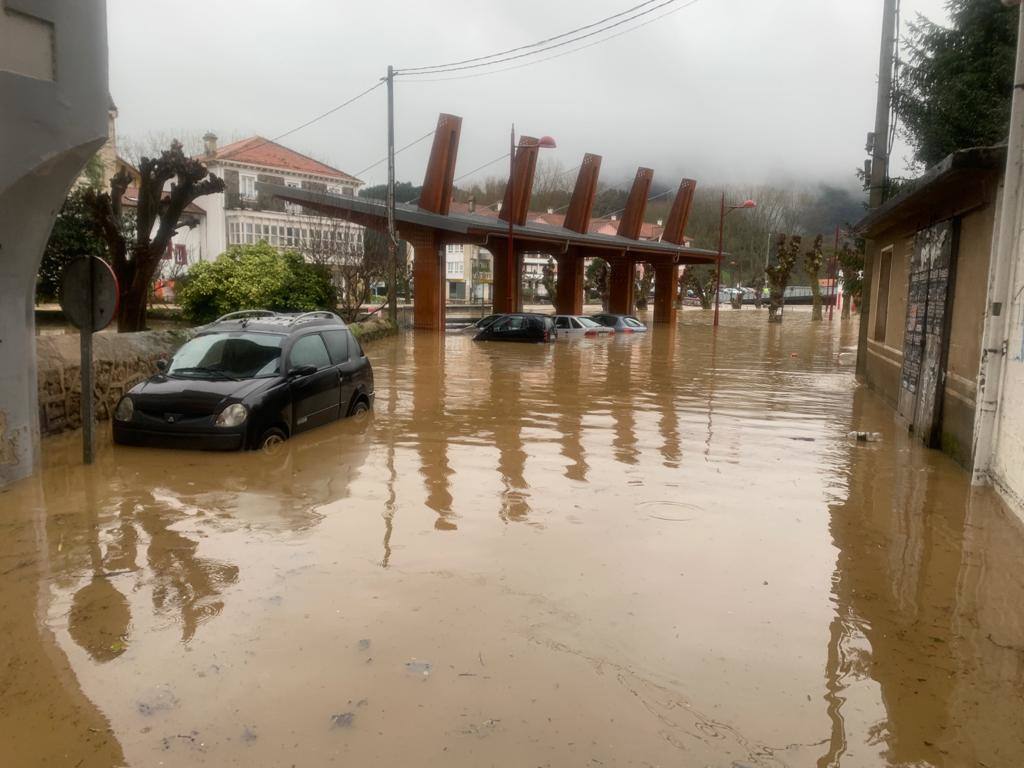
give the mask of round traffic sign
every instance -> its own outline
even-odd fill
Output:
[[[62,277],[60,303],[66,318],[75,326],[86,331],[98,331],[108,326],[117,313],[119,296],[117,279],[110,265],[105,261],[97,257],[83,256],[70,261],[66,266]]]

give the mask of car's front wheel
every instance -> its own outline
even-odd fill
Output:
[[[349,415],[352,417],[365,418],[365,417],[369,410],[369,404],[364,400],[361,399],[356,401],[352,407]]]
[[[266,430],[261,437],[258,444],[259,449],[272,452],[280,447],[287,440],[287,436],[284,431],[277,427],[273,427]]]

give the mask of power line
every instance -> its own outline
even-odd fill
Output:
[[[311,119],[302,124],[279,135],[248,148],[250,150],[263,146],[270,143],[274,143],[325,118],[351,104],[375,90],[383,85],[383,80],[377,83],[342,103]]]
[[[422,136],[399,149],[395,151],[395,155],[396,155],[404,151],[434,135],[435,131],[432,129]],[[388,157],[384,157],[356,173],[355,176],[360,176],[370,170],[387,161]]]
[[[679,0],[664,0],[658,4],[637,13],[627,18],[606,25],[601,28],[559,43],[545,46],[529,52],[498,58],[481,63],[461,65],[441,68],[423,68],[419,71],[405,73],[411,76],[438,74],[479,68],[532,56],[589,38],[628,23],[678,1]],[[401,69],[397,73],[402,74]]]
[[[573,29],[565,33],[537,41],[533,43],[502,51],[489,55],[435,65],[418,67],[412,67],[396,70],[396,72],[411,73],[422,70],[430,70],[444,68],[481,61],[543,45],[600,25],[650,4],[656,0],[647,0],[630,8],[587,25]]]
[[[666,196],[675,192],[677,190],[669,189],[664,192],[648,197],[646,202],[649,202]],[[603,215],[601,218],[607,218],[621,213],[625,211],[625,207]]]
[[[700,0],[690,0],[682,5],[627,29],[618,32],[596,41],[572,49],[535,60],[511,66],[473,74],[467,74],[441,78],[419,78],[414,82],[421,83],[429,83],[478,78],[531,66],[579,52],[640,29],[677,12],[696,4]]]

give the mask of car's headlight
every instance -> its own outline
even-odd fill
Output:
[[[248,412],[245,406],[239,403],[235,403],[225,408],[218,416],[214,425],[221,427],[236,427],[244,423],[247,417]]]
[[[128,396],[123,396],[119,402],[115,410],[114,415],[115,419],[119,421],[129,421],[133,418],[134,410],[134,404],[132,398]]]

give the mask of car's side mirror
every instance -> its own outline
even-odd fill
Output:
[[[316,372],[317,370],[316,366],[310,365],[301,365],[292,367],[289,371],[289,377],[302,377],[310,375]]]
[[[161,358],[156,361],[156,367],[159,372],[166,372],[168,368],[168,360]]]

